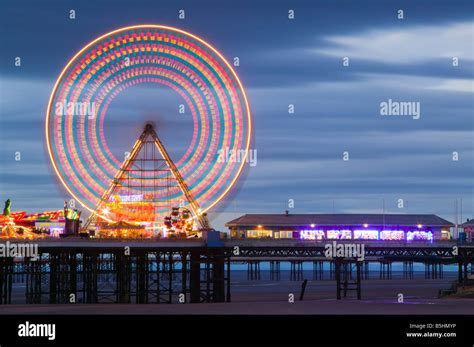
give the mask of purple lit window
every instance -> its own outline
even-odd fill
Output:
[[[382,230],[380,233],[380,239],[383,240],[404,240],[404,231],[402,230]]]
[[[378,230],[366,229],[360,230],[362,229],[357,229],[359,230],[354,230],[354,239],[373,240],[378,240],[379,238],[379,234]]]
[[[352,237],[352,235],[351,230],[327,230],[327,238],[330,239],[351,239]]]
[[[414,241],[418,240],[429,241],[433,241],[433,236],[432,232],[428,231],[424,231],[415,230],[407,232],[407,240],[410,241],[414,240]]]
[[[300,239],[309,240],[319,240],[324,239],[324,231],[322,230],[315,230],[311,229],[313,230],[301,230],[300,233]]]

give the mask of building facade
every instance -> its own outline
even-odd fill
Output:
[[[247,214],[226,223],[230,231],[230,238],[257,238],[280,239],[321,240],[374,240],[395,241],[418,241],[431,242],[435,240],[449,240],[451,236],[450,230],[454,224],[436,215],[403,214],[287,214]]]
[[[459,227],[463,228],[465,236],[465,240],[468,242],[472,242],[474,239],[474,219],[469,219]]]

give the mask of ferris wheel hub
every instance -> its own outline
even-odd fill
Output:
[[[145,131],[149,131],[154,130],[155,127],[154,127],[153,123],[147,123],[145,126]]]

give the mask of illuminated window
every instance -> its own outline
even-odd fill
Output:
[[[449,240],[451,238],[450,231],[448,230],[442,230],[441,233],[441,239],[444,240]]]
[[[379,236],[378,234],[378,230],[364,229],[362,230],[354,230],[354,239],[374,240],[378,240]]]
[[[352,235],[351,230],[327,230],[327,238],[330,239],[351,239],[352,237]]]
[[[411,231],[407,232],[407,240],[410,241],[418,241],[416,240],[425,241],[432,241],[433,239],[433,235],[432,233],[428,231],[424,231],[414,230],[415,231]]]
[[[311,240],[319,240],[324,239],[324,231],[322,230],[316,230],[310,229],[312,230],[301,230],[300,233],[300,239]]]
[[[380,239],[383,240],[404,240],[404,231],[402,230],[382,230],[380,233]]]
[[[293,238],[293,231],[291,230],[280,230],[279,233],[279,238],[284,239],[289,239]]]
[[[260,229],[256,230],[247,230],[247,237],[250,238],[271,238],[272,236],[272,230],[269,230]]]

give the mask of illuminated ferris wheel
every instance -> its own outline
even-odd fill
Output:
[[[80,50],[66,65],[56,81],[48,104],[45,129],[48,151],[55,171],[63,185],[75,200],[92,213],[107,221],[159,221],[170,212],[171,206],[190,208],[198,218],[221,201],[236,182],[244,167],[245,159],[238,162],[220,159],[221,150],[248,153],[251,136],[251,115],[245,91],[234,69],[217,50],[199,37],[179,29],[158,25],[137,25],[112,31],[95,39]],[[116,157],[107,144],[104,124],[109,106],[116,96],[129,87],[146,83],[155,83],[169,87],[179,94],[191,112],[194,126],[192,139],[188,148],[180,158],[171,158],[158,137],[159,130],[148,124],[124,161]]]

